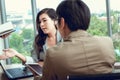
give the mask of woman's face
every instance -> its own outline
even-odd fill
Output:
[[[47,14],[43,13],[43,14],[39,16],[40,23],[40,27],[45,34],[48,34],[52,32],[55,28],[54,20],[51,19]]]

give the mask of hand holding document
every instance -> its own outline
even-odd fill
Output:
[[[5,38],[11,33],[15,31],[13,24],[11,22],[7,22],[5,23],[0,25],[0,36],[1,38]]]

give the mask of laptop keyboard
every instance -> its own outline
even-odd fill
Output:
[[[7,71],[12,77],[13,78],[22,78],[29,77],[33,76],[32,72],[27,68],[23,67],[19,68],[9,69],[7,69]]]

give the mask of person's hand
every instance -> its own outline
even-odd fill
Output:
[[[44,64],[44,61],[39,61],[38,63],[42,68]]]
[[[5,54],[1,54],[0,56],[0,60],[8,59],[9,57],[8,58]]]
[[[9,36],[11,34],[9,33],[1,36],[0,37],[0,38],[4,38],[3,39]]]
[[[15,56],[19,53],[15,50],[10,48],[6,49],[3,49],[3,51],[4,53],[2,54],[8,58],[10,58]]]
[[[10,48],[8,49],[3,49],[3,54],[0,55],[0,58],[1,60],[10,58],[15,56],[19,53],[15,50]]]

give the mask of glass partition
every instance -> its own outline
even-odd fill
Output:
[[[57,5],[62,1],[64,0],[53,0],[55,1],[49,0],[36,0],[37,7],[38,11],[44,8],[51,8],[56,9]]]
[[[32,16],[31,0],[5,0],[6,13],[7,21],[11,21],[15,27],[16,31],[9,36],[9,47],[16,49],[16,50],[24,55],[26,55],[30,56],[30,53],[32,46],[34,38],[34,29],[33,22],[35,22],[32,18],[33,14]],[[88,6],[90,8],[91,14],[91,18],[90,27],[88,31],[92,34],[95,35],[105,36],[109,36],[109,33],[107,25],[107,21],[106,4],[106,0],[83,0]],[[110,36],[113,40],[117,61],[120,61],[120,11],[119,2],[118,4],[117,0],[109,0],[110,2],[110,21],[111,19],[110,24],[112,28],[112,37]],[[63,0],[53,0],[55,1],[49,0],[36,0],[36,5],[33,6],[37,6],[37,12],[44,8],[49,7],[47,8],[52,8],[56,9],[57,5]],[[21,61],[15,57],[11,59],[12,63],[20,63]],[[98,6],[99,5],[101,6]],[[34,13],[34,10],[33,11]]]
[[[89,30],[88,30],[91,34],[96,35],[104,36],[108,36],[107,23],[106,8],[106,4],[105,0],[84,0],[84,1],[88,6],[90,8],[91,14],[91,20]],[[97,6],[100,4],[101,4],[101,6]]]
[[[5,0],[6,13],[7,21],[10,22],[8,21],[12,22],[12,23],[14,26],[16,31],[9,36],[9,47],[12,48],[16,49],[18,52],[24,55],[28,55],[29,57],[30,53],[30,49],[31,50],[34,38],[33,22],[32,17],[31,2],[31,0]],[[14,56],[11,60],[12,63],[17,63],[21,62],[20,60],[15,57]]]
[[[116,0],[110,0],[111,16],[111,20],[112,32],[113,32],[112,37],[114,44],[114,45],[116,56],[117,61],[120,61],[120,9],[119,2]]]

